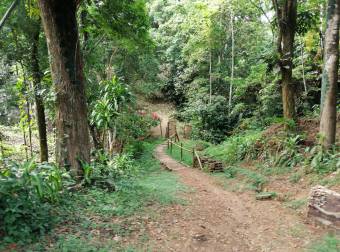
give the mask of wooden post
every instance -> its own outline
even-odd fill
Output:
[[[192,167],[195,168],[195,151],[193,147],[192,152]]]
[[[172,140],[170,140],[170,154],[172,154],[172,150],[173,146]]]
[[[181,149],[180,147],[181,154],[180,152],[181,156],[181,162],[183,159],[183,143],[180,143]]]
[[[170,147],[170,141],[171,140],[167,139],[167,149],[171,148]]]
[[[162,129],[162,123],[160,119],[160,132],[161,138],[163,136]]]
[[[169,138],[170,134],[170,125],[169,127],[170,123],[168,120],[167,125],[166,137]]]

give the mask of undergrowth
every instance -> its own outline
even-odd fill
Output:
[[[331,235],[326,235],[322,240],[314,243],[307,251],[310,252],[336,252],[340,251],[340,240],[338,237]]]
[[[318,184],[331,186],[340,184],[340,173],[330,174],[340,169],[340,157],[339,146],[329,150],[324,149],[321,145],[305,146],[306,140],[303,132],[288,132],[282,131],[283,127],[275,134],[269,136],[261,127],[257,128],[248,126],[245,130],[236,130],[234,135],[229,137],[222,143],[215,145],[202,141],[186,140],[182,141],[183,146],[190,149],[194,148],[200,152],[200,155],[209,157],[223,162],[226,168],[224,171],[224,177],[231,178],[237,177],[244,187],[251,190],[260,191],[265,184],[269,181],[269,177],[281,176],[288,175],[288,180],[292,185],[298,183],[308,175],[308,181],[313,184],[318,183]],[[184,152],[182,162],[188,165],[192,166],[192,154]],[[167,149],[167,153],[177,160],[180,160],[180,149],[174,146],[171,154]],[[248,167],[247,162],[252,164]]]
[[[222,161],[227,164],[234,164],[242,160],[255,158],[257,155],[257,148],[256,143],[260,140],[261,136],[261,131],[257,130],[250,130],[252,131],[247,131],[243,133],[229,137],[226,141],[218,145],[213,145],[207,148],[203,152],[203,154],[214,158]]]
[[[48,225],[48,218],[55,223],[53,226],[49,226],[49,229],[53,228],[53,232],[29,232],[30,237],[15,237],[10,239],[10,236],[6,236],[0,244],[0,250],[16,249],[20,250],[22,245],[26,244],[25,251],[113,251],[134,251],[133,248],[125,249],[126,246],[121,244],[121,240],[128,236],[133,230],[130,228],[132,219],[127,217],[132,216],[150,214],[150,211],[145,212],[146,207],[153,205],[162,205],[176,203],[184,203],[181,199],[177,197],[177,192],[186,188],[179,184],[175,175],[161,169],[159,162],[152,157],[153,149],[160,141],[144,142],[144,151],[142,155],[139,159],[132,161],[135,171],[132,175],[116,180],[114,190],[92,183],[78,191],[70,191],[62,196],[57,204],[53,205],[53,216],[49,214],[48,209],[41,205],[36,206],[46,211],[46,215],[44,219]],[[20,225],[21,221],[16,221]],[[17,230],[21,231],[20,226]],[[31,225],[35,225],[34,221]]]

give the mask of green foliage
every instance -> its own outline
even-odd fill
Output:
[[[336,252],[340,250],[340,241],[338,237],[331,235],[327,235],[321,241],[314,243],[308,251],[315,252]]]
[[[96,187],[113,191],[115,190],[118,182],[123,179],[127,180],[135,175],[136,171],[135,167],[132,160],[129,155],[125,154],[116,155],[112,158],[108,155],[99,150],[98,154],[99,158],[94,162],[90,164],[83,164],[84,174],[84,183],[88,185],[92,185]]]
[[[122,141],[125,146],[125,152],[128,148],[130,152],[134,157],[138,157],[138,156],[142,151],[142,146],[140,140],[144,139],[149,133],[150,128],[158,125],[160,121],[152,119],[151,115],[147,115],[139,114],[136,110],[135,112],[133,105],[132,107],[122,112],[117,118],[116,127],[118,139]]]
[[[143,145],[142,141],[132,141],[134,142],[130,143],[124,147],[124,152],[129,154],[133,157],[135,158],[139,158],[142,154],[144,151],[144,143]]]
[[[300,173],[294,173],[289,177],[289,181],[292,183],[298,183],[302,177],[302,174]]]
[[[247,131],[242,134],[236,135],[229,137],[226,141],[219,145],[215,145],[208,148],[204,150],[204,154],[225,162],[228,164],[232,164],[243,160],[247,158],[253,158],[257,157],[258,153],[257,149],[256,144],[261,138],[261,131]]]
[[[208,101],[208,97],[202,97],[202,99],[198,99],[190,102],[183,112],[181,113],[181,117],[191,120],[193,128],[192,136],[197,139],[201,139],[212,142],[217,143],[223,140],[228,129],[228,125],[230,122],[228,114],[228,105],[227,101],[224,97],[220,96],[214,96],[211,103]]]
[[[69,176],[54,165],[44,164],[38,165],[33,160],[20,164],[12,162],[6,162],[4,166],[0,170],[0,229],[8,239],[32,239],[32,234],[42,234],[48,231],[53,223],[53,204],[57,203],[60,199],[62,191],[65,185],[63,182],[64,177],[69,180]]]
[[[244,180],[248,185],[248,189],[258,191],[256,192],[261,192],[263,186],[267,181],[266,177],[259,173],[248,169],[237,166],[230,166],[224,169],[224,173],[227,178],[232,178],[239,177],[239,178]]]
[[[149,21],[144,0],[129,1],[125,0],[116,2],[115,1],[105,0],[100,3],[93,1],[88,1],[91,3],[85,8],[89,15],[89,21],[86,30],[89,31],[95,35],[105,34],[105,35],[115,39],[120,45],[130,50],[136,49],[135,47],[146,44],[151,43],[148,32],[149,26]]]
[[[295,135],[297,136],[289,136],[284,139],[283,140],[282,145],[278,146],[278,150],[280,150],[280,152],[275,156],[274,165],[286,167],[293,167],[295,166],[302,161],[304,157],[303,156],[299,151],[298,144],[299,146],[299,141],[301,141],[301,136],[299,135]]]
[[[110,80],[106,81],[102,81],[100,84],[100,99],[95,104],[93,110],[91,114],[91,123],[99,129],[112,129],[118,116],[120,111],[122,110],[122,105],[126,106],[129,101],[131,94],[125,86],[121,83],[120,83],[116,77],[115,77]]]
[[[305,161],[305,164],[311,169],[306,169],[321,174],[326,174],[337,170],[340,169],[340,154],[337,147],[334,147],[334,149],[328,150],[324,149],[321,145],[317,145],[312,148],[308,148],[307,147],[306,152],[308,156]]]
[[[307,205],[307,199],[295,199],[297,200],[293,200],[285,203],[285,207],[286,206],[292,209],[297,210]]]

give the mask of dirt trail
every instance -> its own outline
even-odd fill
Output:
[[[178,175],[182,183],[192,188],[182,196],[188,201],[187,205],[181,206],[177,205],[169,208],[162,213],[159,221],[148,230],[160,230],[151,232],[151,239],[158,242],[153,244],[155,251],[229,251],[233,252],[262,251],[274,252],[279,251],[285,252],[296,251],[301,251],[318,236],[319,230],[285,208],[278,201],[256,201],[253,196],[247,193],[237,193],[224,190],[217,182],[215,178],[198,170],[187,167],[174,160],[165,153],[165,145],[159,145],[155,151],[155,156],[160,162]]]
[[[155,113],[160,117],[161,121],[161,125],[151,128],[150,132],[151,136],[155,137],[159,137],[162,133],[163,138],[165,135],[166,129],[169,119],[176,109],[170,104],[162,102],[157,102],[151,103],[147,101],[143,97],[139,97],[138,102],[139,107],[146,111],[147,111],[148,114]],[[160,127],[162,128],[162,132],[161,133]]]

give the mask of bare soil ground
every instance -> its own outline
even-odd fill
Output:
[[[307,222],[304,218],[300,217],[284,207],[277,201],[257,201],[250,193],[237,193],[224,190],[215,178],[201,171],[184,166],[165,154],[165,145],[159,145],[154,154],[163,165],[177,174],[181,182],[192,189],[182,195],[187,202],[187,205],[175,205],[161,210],[160,216],[157,220],[147,224],[150,235],[148,246],[153,251],[236,251],[244,252],[251,251],[280,251],[284,252],[291,251],[301,251],[314,240],[319,237],[323,230]]]

